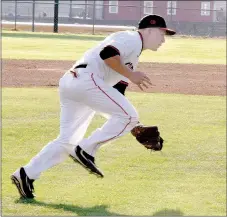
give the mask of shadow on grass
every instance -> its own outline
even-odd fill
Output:
[[[43,207],[57,209],[76,214],[79,216],[128,216],[117,213],[108,211],[108,206],[106,205],[101,205],[90,207],[82,207],[74,205],[64,204],[47,203],[35,200],[36,199],[21,199],[23,198],[15,200],[15,203],[30,204],[28,205],[41,206]],[[183,212],[178,209],[163,209],[150,215],[148,216],[183,216],[184,214]]]
[[[182,216],[184,215],[183,212],[177,209],[178,210],[170,209],[163,209],[159,211],[154,213],[153,216]]]
[[[38,38],[55,39],[53,38],[60,39],[66,39],[87,40],[100,41],[104,39],[107,36],[95,36],[95,37],[91,35],[92,36],[86,35],[79,35],[74,34],[66,35],[61,35],[55,34],[57,35],[51,34],[51,35],[39,33],[34,33],[30,34],[26,33],[14,33],[16,34],[10,33],[4,33],[3,31],[2,35],[3,37],[7,37],[22,38],[20,37],[27,38]]]
[[[16,203],[20,203],[32,205],[36,206],[40,206],[50,208],[62,210],[76,214],[79,216],[125,216],[127,215],[122,215],[118,213],[110,212],[106,209],[108,209],[108,206],[106,205],[99,205],[91,207],[82,207],[74,205],[64,204],[47,203],[35,200],[36,199],[19,199],[14,202]]]

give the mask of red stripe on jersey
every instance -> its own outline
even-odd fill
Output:
[[[113,99],[103,90],[102,90],[100,86],[97,85],[94,79],[93,72],[91,76],[91,77],[95,85],[96,86],[97,86],[100,91],[104,94],[113,102],[118,106],[120,107],[123,112],[127,115],[129,114],[121,107],[123,106],[121,106]],[[129,117],[129,121],[123,129],[124,130],[119,131],[121,132],[119,133],[115,136],[109,139],[98,143],[99,144],[101,144],[109,141],[117,137],[124,132],[124,131],[131,122],[131,118],[133,117]]]
[[[91,76],[91,77],[94,83],[110,100],[111,98],[111,102],[112,101],[122,109],[120,110],[123,110],[125,114],[129,115],[128,114],[125,110],[124,110],[122,106],[121,106],[113,99],[103,90],[100,88],[101,87],[97,85],[94,79],[93,74],[93,72]]]
[[[142,45],[142,46],[141,53],[143,49],[143,47],[144,42],[142,34],[138,31],[136,32],[138,32],[141,39]]]
[[[120,83],[127,85],[129,84],[126,82],[121,80]]]
[[[107,140],[100,142],[98,143],[100,144],[105,143],[116,138],[116,137],[120,136],[120,134],[124,132],[124,131],[131,122],[131,118],[130,116],[129,123],[127,123],[127,124],[121,132],[117,135]]]

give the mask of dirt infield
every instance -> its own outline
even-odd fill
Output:
[[[226,65],[207,65],[185,64],[174,64],[152,63],[140,63],[137,69],[147,73],[151,80],[154,86],[148,89],[147,92],[176,93],[206,95],[226,95]],[[64,73],[67,70],[71,67],[74,62],[72,61],[55,61],[33,60],[13,60],[3,59],[2,62],[2,87],[30,87],[45,86],[47,87],[58,86],[58,80]],[[135,84],[129,84],[129,90],[138,91],[140,90]]]

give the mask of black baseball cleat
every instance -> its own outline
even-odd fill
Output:
[[[29,178],[26,173],[23,167],[22,167],[16,171],[11,177],[12,183],[17,187],[18,191],[22,198],[27,198],[32,199],[36,196],[32,193],[34,192],[34,188],[33,184],[34,180]]]
[[[77,146],[75,149],[75,156],[70,155],[71,158],[76,162],[80,164],[86,169],[90,172],[98,176],[99,177],[104,177],[104,175],[100,169],[96,167],[95,162],[95,161],[94,157],[85,152],[80,146]]]

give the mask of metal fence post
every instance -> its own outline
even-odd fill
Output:
[[[70,4],[69,15],[70,21],[72,18],[72,0],[70,0]]]
[[[16,26],[17,20],[17,0],[15,0],[15,13],[14,26],[14,30],[18,29],[17,28]]]
[[[54,33],[57,33],[58,31],[58,14],[59,4],[59,0],[55,0],[54,5]]]
[[[87,6],[88,2],[89,1],[85,0],[85,10],[84,14],[83,19],[86,20],[87,15],[87,11],[88,7],[87,9],[88,5]]]
[[[34,22],[35,20],[35,0],[33,0],[32,5],[32,32],[36,31],[35,30]]]
[[[194,23],[193,25],[194,35],[198,34],[197,33],[196,24]]]

